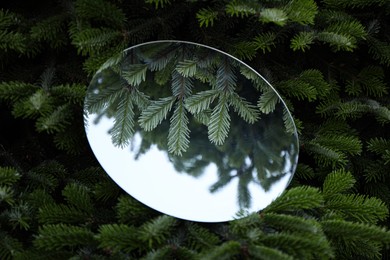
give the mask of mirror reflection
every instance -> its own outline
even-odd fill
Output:
[[[284,103],[269,83],[247,65],[227,54],[206,46],[187,42],[169,41],[160,41],[143,44],[127,49],[119,56],[106,62],[92,79],[85,101],[85,127],[92,150],[102,166],[112,179],[128,193],[146,205],[166,214],[193,221],[212,222],[228,221],[242,215],[263,209],[282,193],[292,178],[298,160],[298,141],[294,123]],[[258,108],[259,98],[265,92],[272,100],[265,111]]]

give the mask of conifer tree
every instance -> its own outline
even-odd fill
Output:
[[[0,259],[324,259],[389,259],[390,237],[388,211],[390,204],[390,136],[388,131],[390,119],[390,102],[388,86],[390,59],[389,21],[390,5],[387,0],[360,0],[202,1],[146,0],[128,1],[105,0],[52,1],[23,4],[19,1],[7,1],[0,8]],[[289,188],[265,209],[229,223],[207,224],[176,219],[148,208],[125,193],[108,177],[93,156],[85,136],[83,121],[83,104],[88,84],[95,73],[117,64],[126,48],[152,40],[185,40],[208,45],[222,50],[242,60],[258,71],[276,88],[288,105],[299,131],[300,155],[297,171]],[[207,108],[223,108],[224,97],[209,90],[194,92],[184,104],[168,98],[151,102],[140,92],[136,103],[121,104],[123,109],[142,108],[134,116],[145,130],[152,130],[161,120],[148,117],[164,107],[183,118],[188,114],[199,114]],[[187,130],[173,119],[162,125],[167,130],[165,140],[160,136],[146,138],[143,149],[147,149],[148,142],[161,141],[166,149],[177,155],[182,154],[182,160],[176,159],[176,167],[185,167],[187,141],[224,142],[224,133],[228,128],[207,132],[209,138],[186,139]],[[135,66],[123,77],[136,86],[147,80],[156,85],[164,85],[170,77],[192,78],[201,66],[191,58],[178,61],[174,75],[168,73],[160,63],[154,64],[155,78],[145,78],[145,67]],[[250,106],[232,92],[229,101],[236,116],[251,121],[258,118],[251,105],[265,115],[274,109],[278,99],[264,84],[254,82],[262,92],[251,92],[255,98]],[[118,134],[115,139],[119,145],[127,142],[129,135]],[[184,138],[178,146],[169,135]],[[108,99],[118,89],[105,89]],[[222,187],[227,180],[221,180],[214,188]],[[242,72],[248,79],[255,81],[250,74]],[[232,151],[219,151],[235,157]],[[238,136],[240,130],[228,129]],[[98,99],[89,109],[99,106]]]

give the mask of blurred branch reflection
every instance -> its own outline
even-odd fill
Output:
[[[165,123],[154,132],[139,132],[142,136],[142,141],[140,147],[134,147],[137,158],[148,151],[152,145],[156,144],[161,151],[165,151],[178,173],[187,174],[197,178],[207,174],[207,168],[211,163],[217,166],[218,181],[209,186],[209,191],[214,194],[235,180],[237,184],[237,202],[240,208],[250,208],[252,200],[249,185],[253,185],[266,192],[283,177],[292,175],[296,161],[297,148],[294,141],[294,136],[286,133],[281,115],[271,113],[255,124],[251,125],[236,117],[232,119],[232,125],[228,139],[221,147],[211,144],[207,137],[207,129],[193,118],[191,122],[191,144],[187,152],[180,157],[167,153],[166,138],[169,124]],[[282,113],[282,107],[278,107],[275,113]]]

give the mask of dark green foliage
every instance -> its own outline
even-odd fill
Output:
[[[304,209],[308,209],[318,207],[323,203],[323,199],[320,193],[317,189],[309,187],[296,187],[285,192],[284,196],[279,197],[268,206],[265,210],[267,212],[278,212],[299,210]]]
[[[34,245],[38,248],[49,250],[56,250],[74,246],[89,245],[95,243],[93,233],[89,230],[85,228],[81,227],[74,226],[62,224],[58,224],[54,225],[44,225],[39,231],[38,235],[34,241]]]
[[[118,252],[122,251],[123,252],[128,253],[135,249],[139,246],[139,242],[137,238],[137,228],[129,226],[122,224],[109,224],[107,225],[102,225],[99,230],[99,234],[97,238],[100,242],[100,246],[114,252]]]
[[[0,15],[0,259],[382,259],[388,259],[390,239],[388,212],[390,201],[389,77],[390,54],[389,27],[390,6],[387,0],[262,1],[140,0],[134,1],[79,0],[66,2],[46,1],[21,5],[13,1],[3,1]],[[244,60],[264,76],[281,94],[292,112],[300,133],[300,157],[298,167],[290,188],[263,210],[228,223],[209,224],[178,220],[156,212],[127,195],[108,177],[93,157],[85,137],[83,123],[83,104],[87,86],[95,72],[118,64],[123,49],[148,41],[169,39],[187,40],[213,46]],[[123,76],[124,81],[102,90],[101,95],[87,104],[88,111],[97,111],[121,97],[127,97],[115,109],[115,141],[125,145],[138,125],[149,132],[167,122],[167,136],[159,142],[161,146],[183,156],[192,135],[188,129],[190,115],[208,127],[210,140],[216,143],[223,143],[227,134],[240,135],[231,130],[228,111],[250,123],[273,111],[279,102],[278,96],[251,71],[241,67],[234,70],[220,61],[186,58],[174,63],[173,56],[168,55],[146,66],[133,66]],[[234,87],[237,77],[246,77],[254,86],[253,90],[245,89],[245,100]],[[155,99],[157,92],[143,93],[140,87],[146,84],[152,89],[160,89],[174,77],[174,83],[167,88],[161,99]],[[215,88],[196,90],[194,82],[211,83]],[[212,187],[216,190],[230,180],[221,180]],[[246,182],[242,179],[240,196],[244,198]],[[211,77],[205,67],[214,67],[216,73]],[[225,148],[221,151],[231,156],[237,151]],[[150,79],[148,72],[154,72],[154,78]]]

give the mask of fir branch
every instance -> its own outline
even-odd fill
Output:
[[[215,90],[205,90],[207,91],[202,91],[190,96],[190,97],[186,98],[185,101],[186,108],[190,113],[194,114],[198,114],[209,108],[211,103],[215,100],[219,93],[219,91]]]
[[[386,4],[388,2],[385,0],[373,0],[369,1],[361,0],[340,0],[342,1],[336,0],[325,0],[324,3],[329,6],[331,6],[334,8],[340,7],[343,8],[351,7],[354,8],[362,8],[369,7],[373,5],[381,6]]]
[[[311,0],[302,0],[300,1],[290,1],[286,6],[284,9],[285,10],[289,20],[304,25],[314,24],[314,20],[318,12],[318,7],[315,1]]]
[[[183,60],[185,61],[180,61],[177,63],[176,70],[179,73],[184,77],[192,77],[196,74],[197,68],[197,60]]]
[[[321,164],[325,166],[331,166],[335,168],[338,166],[344,166],[347,162],[346,156],[345,154],[341,152],[319,144],[313,141],[305,144],[305,149],[311,154],[313,154],[314,158]]]
[[[231,180],[235,177],[228,174],[224,174],[221,169],[219,172],[219,178],[214,184],[209,187],[209,191],[212,193],[215,193],[219,191],[231,182]]]
[[[341,34],[329,31],[322,31],[324,32],[319,32],[317,35],[317,39],[323,42],[329,43],[333,50],[337,52],[338,51],[352,51],[357,47],[356,43],[356,39],[354,37],[347,34]]]
[[[280,101],[280,99],[276,92],[272,89],[269,89],[269,90],[261,94],[261,95],[259,98],[257,105],[261,112],[265,114],[268,114],[274,111],[278,102]]]
[[[167,84],[171,80],[172,76],[172,72],[175,68],[176,62],[173,60],[171,60],[164,68],[160,70],[155,72],[154,76],[154,80],[158,85],[163,86]]]
[[[38,221],[43,224],[77,224],[81,222],[84,222],[91,216],[84,211],[73,206],[64,205],[62,204],[48,203],[40,207],[38,215]]]
[[[177,225],[177,221],[175,218],[165,215],[163,215],[145,223],[145,224],[141,226],[139,232],[139,236],[142,241],[147,242],[150,249],[157,245],[161,245],[171,234],[172,229]]]
[[[72,44],[75,45],[79,53],[85,56],[90,55],[98,54],[105,47],[110,44],[114,41],[118,40],[122,35],[120,32],[113,30],[109,28],[89,28],[81,31],[76,34],[72,37]]]
[[[374,59],[379,61],[379,63],[387,66],[388,68],[390,65],[390,44],[389,42],[385,42],[370,36],[367,37],[367,41],[369,48],[369,54],[371,54]]]
[[[23,246],[21,242],[17,239],[7,234],[1,232],[0,237],[0,258],[3,259],[12,259],[16,256],[23,251]]]
[[[254,180],[252,180],[252,175],[250,174],[245,174],[239,177],[237,188],[238,193],[237,200],[239,207],[243,209],[244,208],[250,208],[250,207],[252,204],[252,199],[251,194],[248,187],[250,182]]]
[[[216,246],[221,242],[218,236],[209,230],[204,227],[200,226],[199,224],[188,222],[186,225],[188,232],[188,244],[191,249],[203,251],[203,250],[212,249],[213,246]]]
[[[148,96],[144,93],[140,91],[136,88],[132,88],[131,95],[132,93],[132,97],[134,104],[140,109],[138,110],[143,111],[150,103],[149,96]]]
[[[328,135],[326,136],[319,136],[312,140],[312,141],[317,143],[322,146],[327,147],[333,150],[338,151],[352,155],[358,155],[361,153],[362,149],[362,144],[359,138],[353,136],[339,135]]]
[[[188,127],[188,123],[189,123],[188,119],[183,102],[183,100],[179,100],[176,105],[176,107],[171,118],[170,122],[170,126],[168,136],[168,152],[180,156],[188,149],[189,145],[189,135],[190,131]]]
[[[91,191],[85,186],[80,184],[73,183],[69,183],[62,191],[62,194],[67,202],[72,205],[76,207],[78,209],[88,214],[92,214],[94,210],[91,197],[90,195]]]
[[[28,176],[29,186],[36,189],[43,189],[48,192],[54,191],[59,184],[59,180],[56,178],[63,178],[66,173],[64,166],[54,161],[47,161],[35,167],[28,172]]]
[[[388,150],[383,154],[382,159],[383,159],[385,163],[383,164],[387,165],[390,164],[390,150]]]
[[[63,250],[65,249],[60,250],[50,251],[42,249],[38,249],[33,247],[23,251],[15,254],[15,258],[26,259],[26,258],[31,259],[39,259],[43,260],[58,259],[68,259],[73,257],[76,255],[80,257],[81,253],[78,254],[69,250]]]
[[[290,48],[295,51],[300,50],[300,51],[304,52],[309,49],[310,49],[310,45],[314,42],[315,36],[314,32],[308,32],[302,31],[304,32],[300,32],[294,36],[291,40]]]
[[[0,99],[12,101],[14,103],[19,100],[24,99],[33,94],[39,89],[39,87],[35,85],[19,81],[11,81],[9,82],[1,82],[0,85]]]
[[[118,201],[115,207],[118,221],[123,224],[140,225],[144,222],[146,218],[152,218],[156,216],[157,212],[138,201],[130,196],[121,195],[118,199]]]
[[[178,72],[173,70],[172,74],[172,78],[171,85],[172,94],[179,99],[184,99],[187,97],[191,95],[192,90],[193,86],[193,82],[191,78],[186,77],[182,75]]]
[[[10,185],[20,180],[21,176],[16,169],[9,167],[0,167],[0,185]]]
[[[272,202],[269,206],[264,209],[263,213],[275,213],[283,211],[289,211],[305,209],[310,209],[314,208],[319,207],[323,204],[324,200],[321,194],[318,189],[311,187],[300,186],[300,187],[293,188],[285,192],[279,197]]]
[[[144,260],[161,259],[169,259],[174,258],[183,259],[196,260],[198,256],[195,252],[184,247],[177,247],[176,245],[172,246],[173,245],[166,245],[166,246],[150,252],[143,258]]]
[[[356,181],[350,172],[346,172],[345,170],[337,170],[327,175],[327,176],[323,184],[323,193],[325,197],[329,197],[340,193],[343,193],[349,190],[353,187],[356,182]]]
[[[36,247],[41,249],[50,250],[57,250],[69,247],[86,246],[95,244],[94,234],[88,229],[84,227],[80,227],[76,226],[61,224],[52,224],[48,225],[45,225],[39,228],[38,234],[33,242]]]
[[[86,94],[86,89],[85,85],[79,84],[73,83],[75,84],[66,84],[54,86],[50,89],[50,93],[55,96],[63,100],[72,104],[79,105],[81,105],[84,101]]]
[[[253,43],[256,50],[261,49],[263,53],[270,52],[272,48],[276,46],[276,41],[275,43],[276,38],[276,34],[272,32],[266,32],[258,35],[253,39]]]
[[[7,29],[7,28],[12,26],[19,25],[21,22],[21,18],[15,13],[11,12],[8,10],[0,9],[0,30],[2,30]]]
[[[293,135],[300,134],[303,128],[302,123],[303,122],[298,119],[293,117],[290,112],[285,106],[283,109],[283,121],[286,132],[291,134]]]
[[[325,203],[327,208],[340,213],[345,216],[344,219],[354,221],[363,222],[365,223],[376,224],[378,221],[386,219],[389,213],[386,205],[380,200],[374,197],[370,198],[366,196],[353,194],[345,195],[338,194],[331,197],[327,198]]]
[[[10,205],[13,205],[14,203],[14,191],[13,187],[6,185],[8,186],[2,185],[0,185],[0,202],[4,202]]]
[[[75,3],[75,9],[77,17],[82,18],[86,20],[92,20],[102,22],[107,25],[114,28],[122,28],[127,19],[125,14],[122,9],[118,8],[115,4],[102,0],[91,1],[85,0],[77,0]]]
[[[241,245],[238,241],[230,240],[231,241],[227,241],[220,245],[216,247],[212,248],[212,250],[207,251],[207,254],[201,255],[201,258],[206,260],[219,259],[227,259],[239,256],[239,255],[241,251]]]
[[[164,9],[164,5],[169,5],[171,4],[171,0],[145,0],[145,3],[149,4],[153,4],[155,5],[155,9],[158,9],[160,5],[162,9],[163,7]]]
[[[353,119],[361,117],[363,114],[368,112],[370,108],[366,105],[356,100],[352,100],[350,101],[344,102],[337,104],[336,109],[335,116],[340,118],[344,120],[348,118],[352,118]]]
[[[271,22],[277,24],[275,25],[283,26],[285,25],[288,19],[286,12],[284,10],[276,8],[264,8],[260,13],[259,20],[262,22],[266,23],[270,23]]]
[[[253,83],[253,87],[257,89],[258,91],[265,92],[272,90],[273,90],[271,86],[265,81],[263,77],[258,74],[257,72],[246,66],[240,66],[240,72],[244,77],[248,79]]]
[[[28,118],[36,118],[40,116],[45,116],[53,110],[53,97],[49,96],[50,95],[42,90],[38,90],[32,95],[28,98],[15,103],[12,112],[15,117]]]
[[[119,74],[117,70],[119,62],[123,60],[119,53],[122,53],[123,49],[128,46],[123,42],[115,42],[116,45],[110,46],[106,48],[99,49],[98,53],[94,54],[91,53],[85,60],[83,64],[83,68],[85,72],[87,72],[89,76],[93,76],[104,71],[108,71],[112,70]]]
[[[161,43],[159,45],[143,49],[143,56],[148,57],[148,59],[144,61],[148,66],[148,68],[152,71],[159,71],[165,68],[176,56],[176,51],[177,46],[171,43]]]
[[[30,204],[32,208],[38,208],[38,209],[46,205],[51,205],[55,204],[53,197],[48,193],[44,190],[39,188],[34,190],[28,194],[28,200],[29,206]]]
[[[257,14],[257,10],[256,9],[260,6],[255,7],[254,4],[252,4],[244,2],[240,2],[236,0],[233,0],[227,4],[225,10],[226,14],[230,15],[230,16],[234,17],[234,16],[242,18]]]
[[[268,247],[277,248],[296,258],[300,259],[323,258],[323,259],[332,258],[334,255],[333,251],[330,245],[327,240],[323,236],[319,239],[318,235],[312,235],[306,234],[302,235],[295,233],[286,233],[282,232],[265,236],[262,242]]]
[[[147,66],[148,65],[142,64],[135,64],[133,65],[132,65],[124,71],[121,75],[127,82],[130,86],[138,86],[143,82],[144,82],[146,78]]]
[[[323,9],[318,15],[318,19],[325,24],[329,25],[333,23],[343,22],[348,21],[355,21],[356,19],[355,17],[341,9]]]
[[[96,82],[91,82],[91,88],[94,87],[95,91],[89,91],[86,96],[84,105],[87,112],[91,114],[96,113],[101,113],[105,108],[111,104],[114,104],[122,92],[122,90],[125,86],[125,82],[116,80],[113,82],[110,78],[106,79],[102,74],[102,77],[96,77]],[[102,84],[104,84],[104,88],[103,89]]]
[[[287,215],[283,214],[267,213],[262,216],[262,219],[266,225],[274,228],[277,230],[281,230],[290,232],[294,232],[301,233],[303,236],[305,233],[309,234],[316,234],[320,236],[323,235],[322,231],[321,226],[317,221],[313,219],[309,219],[297,216]]]
[[[390,122],[390,109],[389,109],[386,107],[380,106],[382,107],[374,108],[376,109],[371,109],[371,113],[372,111],[374,113],[377,120],[381,125],[384,125]]]
[[[176,100],[176,97],[172,96],[170,97],[160,98],[159,100],[155,101],[151,101],[150,105],[147,107],[142,111],[138,121],[141,127],[146,131],[150,131],[154,129],[158,125],[166,118],[168,114]]]
[[[366,183],[374,184],[375,185],[379,185],[379,186],[386,182],[386,177],[383,173],[387,171],[386,168],[386,164],[388,163],[381,161],[374,160],[372,161],[367,163],[367,164],[363,171],[364,171],[364,176]],[[381,188],[376,189],[375,187],[375,192],[371,191],[369,195],[375,196],[382,199],[386,202],[388,202],[387,196],[383,196],[383,192]],[[381,159],[385,159],[386,152],[382,154]]]
[[[314,169],[308,165],[302,164],[304,163],[299,163],[297,166],[295,174],[296,178],[300,178],[304,180],[309,180],[314,179],[315,175]]]
[[[252,60],[255,58],[256,54],[256,46],[255,42],[247,41],[242,41],[235,43],[231,48],[229,52],[230,53],[235,57],[236,57],[239,59],[244,60],[245,59]]]
[[[193,114],[194,118],[200,123],[207,126],[209,124],[212,111],[211,109],[205,109],[205,110],[199,113],[195,114]]]
[[[72,128],[64,131],[56,132],[53,138],[54,143],[56,147],[60,150],[65,151],[69,154],[72,155],[76,155],[81,153],[82,149],[83,148],[79,145],[82,141],[82,137],[77,135],[72,131],[73,129]]]
[[[49,115],[40,117],[36,122],[36,128],[39,132],[43,132],[44,131],[48,133],[52,133],[64,131],[67,126],[70,125],[71,118],[70,107],[67,103],[58,107],[51,113]]]
[[[280,82],[278,88],[284,91],[289,96],[295,97],[299,100],[306,99],[310,101],[316,100],[318,98],[323,98],[327,96],[330,92],[331,88],[330,89],[330,84],[325,81],[321,72],[317,70],[310,70],[310,69],[302,72],[296,77],[292,79],[287,80]]]
[[[40,21],[31,28],[30,31],[31,38],[38,41],[44,41],[49,43],[51,47],[56,49],[63,47],[67,44],[67,39],[66,24],[67,16],[63,14],[58,14],[60,15],[51,16],[41,21]]]
[[[94,191],[94,197],[96,197],[97,201],[101,202],[105,202],[116,199],[121,193],[121,190],[117,184],[115,183],[110,179],[106,179],[94,185],[93,193]]]
[[[235,93],[234,93],[230,95],[229,96],[229,104],[234,107],[235,112],[239,114],[239,116],[249,123],[252,124],[258,120],[259,118],[259,112],[256,106],[253,105],[247,101],[242,97]]]
[[[366,39],[364,38],[368,35],[363,25],[357,20],[352,20],[350,21],[342,21],[334,23],[332,23],[328,28],[327,26],[326,31],[332,32],[343,35],[349,35],[354,37],[357,38]]]
[[[17,32],[0,31],[0,50],[7,52],[12,51],[16,51],[23,54],[26,53],[27,49],[27,37],[24,35],[18,32]]]
[[[97,74],[98,74],[105,70],[110,69],[111,69],[120,63],[126,57],[126,53],[125,51],[121,51],[111,55],[108,59],[106,58],[105,62],[99,66],[98,70],[95,70],[94,73]]]
[[[390,151],[390,140],[380,137],[376,137],[371,139],[367,142],[367,148],[368,150],[377,154],[380,155],[387,152],[388,151]]]
[[[217,70],[216,79],[216,89],[220,91],[228,92],[232,93],[234,90],[236,86],[237,77],[235,76],[233,68],[232,63],[230,59],[226,57],[224,57],[219,66]]]
[[[382,245],[386,245],[390,243],[390,233],[385,229],[378,226],[371,225],[360,223],[356,223],[340,220],[328,220],[320,222],[326,235],[338,248],[339,252],[336,253],[342,254],[346,251],[349,253],[350,257],[361,257],[365,258],[368,254],[369,256],[372,251],[360,250],[361,247],[365,248],[371,244],[371,250],[377,248],[377,251],[379,251]]]
[[[135,121],[134,120],[135,113],[133,108],[134,106],[132,98],[132,91],[128,90],[123,90],[120,99],[117,109],[115,112],[115,120],[112,130],[111,128],[112,141],[114,145],[122,148],[128,145],[131,138],[134,134],[135,131],[134,128]]]
[[[137,236],[138,235],[138,231],[136,227],[126,225],[122,224],[106,224],[99,227],[99,232],[96,238],[99,243],[100,248],[112,250],[114,252],[123,252],[128,253],[140,246],[140,242]]]
[[[210,118],[210,121],[208,125],[209,139],[211,142],[217,145],[222,145],[228,135],[229,130],[230,126],[230,119],[228,103],[228,94],[221,93],[219,99],[219,101],[215,108],[214,108]]]
[[[276,248],[266,246],[262,245],[250,245],[248,249],[248,254],[249,252],[250,256],[256,259],[271,260],[293,260],[294,258],[290,255],[283,252]]]
[[[208,71],[205,69],[198,69],[197,74],[193,77],[198,80],[202,83],[206,83],[213,88],[215,88],[216,84],[216,78],[214,74],[209,71]]]
[[[210,9],[202,8],[204,9],[200,9],[196,14],[196,17],[198,20],[200,27],[204,26],[208,27],[209,25],[212,26],[214,25],[214,21],[218,19],[218,12],[211,9]]]
[[[318,70],[314,69],[307,69],[300,73],[299,77],[296,79],[299,81],[304,82],[309,84],[316,89],[317,95],[315,96],[320,99],[325,97],[329,94],[331,90],[331,86],[324,78],[323,73]]]
[[[360,83],[363,90],[365,90],[366,94],[370,96],[379,97],[381,97],[388,94],[388,92],[386,84],[384,80],[385,74],[384,76],[384,72],[382,68],[378,66],[367,66],[361,70],[357,76],[357,80],[356,78],[355,83],[359,84]]]

